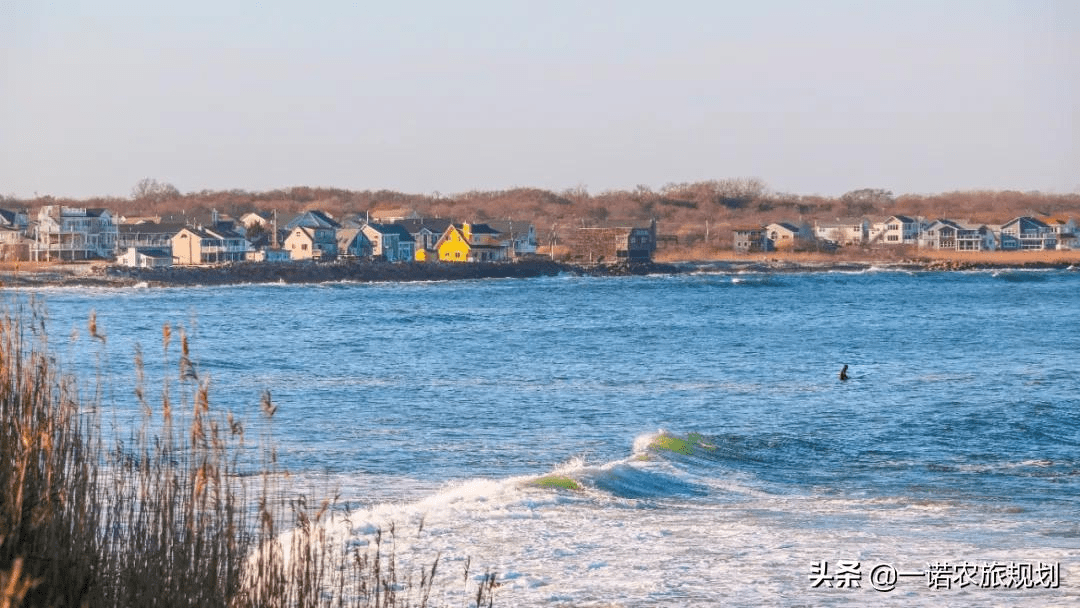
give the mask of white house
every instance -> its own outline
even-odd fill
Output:
[[[919,236],[921,232],[921,223],[918,219],[902,215],[893,215],[881,221],[871,223],[869,234],[869,242],[873,244],[896,245],[915,245],[919,243]]]
[[[814,238],[830,241],[837,244],[847,246],[865,244],[868,239],[870,222],[864,218],[838,218],[834,221],[816,221],[814,225]]]
[[[149,268],[168,267],[172,266],[172,254],[171,249],[163,249],[128,247],[124,252],[117,256],[117,264],[122,266],[142,268]]]
[[[332,228],[316,228],[304,226],[295,226],[289,233],[284,242],[284,249],[289,252],[290,259],[295,260],[315,259],[320,260],[335,259],[338,253],[337,246],[336,230]]]
[[[766,237],[768,239],[770,248],[774,250],[793,249],[812,239],[812,234],[809,234],[800,227],[790,223],[785,222],[771,223],[765,227]]]
[[[35,261],[66,260],[83,260],[97,258],[112,258],[117,238],[117,229],[112,213],[105,209],[97,208],[83,208],[49,205],[41,208],[30,248],[31,259]]]

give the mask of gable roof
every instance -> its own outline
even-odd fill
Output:
[[[399,235],[399,242],[415,242],[415,240],[409,232],[403,225],[397,224],[386,224],[370,222],[365,225],[384,235]]]
[[[368,238],[365,236],[361,228],[343,228],[336,231],[336,238],[338,249],[342,251],[347,250],[354,241],[359,238],[366,242]]]
[[[14,225],[17,219],[19,214],[14,211],[4,209],[0,209],[0,225]]]
[[[285,228],[290,231],[297,226],[312,228],[326,229],[330,228],[334,229],[341,228],[341,224],[324,212],[316,210],[309,210],[299,215],[287,224]]]
[[[469,223],[471,234],[484,234],[497,235],[501,233],[489,225],[485,223]],[[454,224],[460,230],[464,230],[464,224]]]
[[[490,222],[488,225],[499,233],[514,236],[529,232],[533,225],[531,222],[520,220],[501,220]]]
[[[451,223],[450,219],[438,218],[430,218],[426,219],[407,219],[394,222],[396,224],[402,226],[411,234],[419,234],[422,230],[426,229],[435,234],[441,234],[445,232],[447,228]]]

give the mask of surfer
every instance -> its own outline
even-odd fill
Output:
[[[841,381],[845,381],[849,378],[847,374],[848,365],[846,364],[845,364],[839,374],[839,378]]]

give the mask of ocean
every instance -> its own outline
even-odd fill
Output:
[[[142,349],[148,380],[176,377],[176,354],[162,360],[162,327],[185,328],[199,374],[210,379],[210,403],[261,429],[260,396],[268,389],[278,407],[271,430],[280,458],[296,485],[316,493],[337,493],[350,514],[334,525],[341,542],[362,544],[393,523],[400,559],[416,568],[440,554],[440,601],[461,606],[463,564],[497,573],[497,606],[1074,606],[1080,594],[1080,273],[1062,270],[950,272],[871,271],[766,274],[710,272],[632,277],[559,277],[439,282],[112,289],[59,288],[7,293],[45,308],[50,346],[67,370],[103,383],[102,404],[117,433],[138,421],[132,366],[136,344]],[[91,339],[85,327],[92,310],[106,342]]]

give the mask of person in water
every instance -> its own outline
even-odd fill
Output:
[[[839,378],[841,381],[845,381],[849,378],[847,374],[848,365],[846,364],[845,364],[839,374]]]

